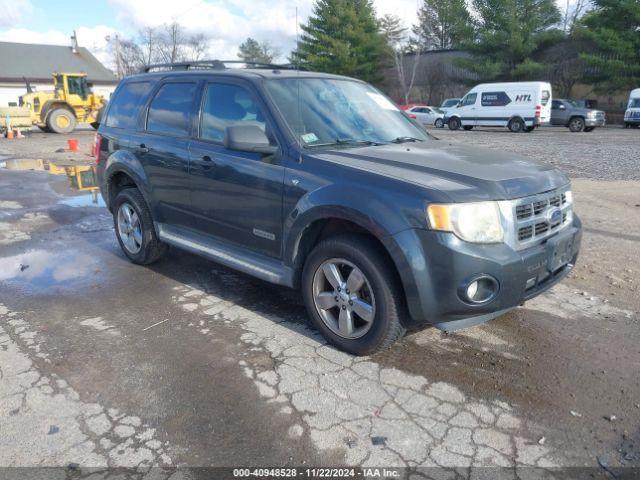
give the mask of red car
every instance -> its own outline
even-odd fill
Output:
[[[408,103],[410,104],[405,104],[397,106],[402,110],[408,110],[414,107],[419,106],[426,106],[426,104],[424,103]]]

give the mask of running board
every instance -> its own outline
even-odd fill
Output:
[[[161,223],[156,223],[156,230],[161,241],[191,252],[208,258],[216,262],[250,275],[269,282],[293,288],[293,269],[285,266],[279,261],[263,255],[252,252],[248,252],[243,248],[225,243],[208,237],[204,235]]]

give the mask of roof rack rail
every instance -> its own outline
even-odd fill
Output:
[[[295,68],[290,65],[280,65],[267,63],[246,61],[242,60],[203,60],[199,61],[182,62],[168,63],[164,63],[148,65],[141,70],[142,73],[146,73],[158,71],[173,70],[192,70],[211,69],[222,70],[227,68],[226,64],[244,65],[248,68],[279,70],[285,69],[289,70]]]

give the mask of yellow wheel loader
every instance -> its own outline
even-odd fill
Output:
[[[30,120],[30,125],[37,125],[42,131],[60,133],[69,133],[73,131],[77,123],[89,123],[96,129],[99,125],[102,112],[106,103],[104,98],[93,93],[86,79],[86,74],[80,73],[53,73],[54,87],[53,91],[34,91],[26,79],[27,93],[19,98],[19,107],[0,108],[0,126],[4,127],[8,116],[12,128],[24,127],[24,121],[27,116]],[[23,122],[17,122],[17,118],[21,118]]]

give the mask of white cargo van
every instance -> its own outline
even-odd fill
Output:
[[[640,88],[631,91],[627,108],[624,115],[624,124],[625,128],[638,127],[640,126]]]
[[[462,128],[469,130],[476,126],[508,127],[512,132],[532,131],[535,127],[550,122],[552,94],[551,84],[544,82],[513,82],[506,83],[479,84],[468,92],[455,108],[451,108],[447,113],[445,120],[451,130]]]

